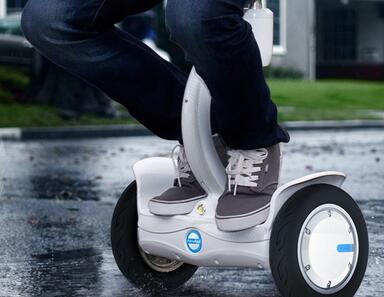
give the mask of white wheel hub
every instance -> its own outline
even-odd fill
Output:
[[[359,247],[358,236],[354,222],[346,211],[337,205],[331,204],[324,204],[315,209],[306,219],[300,232],[298,244],[298,258],[301,271],[304,278],[308,285],[317,292],[323,294],[333,294],[341,290],[350,280],[356,268],[359,254]]]

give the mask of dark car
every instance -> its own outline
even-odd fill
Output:
[[[41,63],[41,57],[23,35],[21,28],[21,13],[13,14],[0,19],[0,65],[4,66],[8,66],[21,69],[35,74],[39,71]]]

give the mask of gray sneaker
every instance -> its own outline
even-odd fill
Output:
[[[155,197],[149,201],[149,209],[151,213],[158,215],[162,215],[166,216],[187,214],[191,212],[198,200],[204,199],[207,195],[194,176],[186,158],[184,147],[178,144],[172,151],[172,158],[177,174],[177,178],[174,183],[174,185],[159,196]],[[179,149],[177,153],[177,149]]]
[[[223,231],[238,231],[250,228],[258,225],[266,221],[269,211],[271,198],[278,185],[281,157],[279,144],[265,149],[247,150],[231,150],[227,152],[230,157],[226,171],[228,178],[227,189],[219,199],[216,211],[216,219],[217,227]]]

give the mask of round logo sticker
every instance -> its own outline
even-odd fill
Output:
[[[198,253],[201,251],[202,247],[202,238],[200,232],[196,230],[192,230],[188,232],[186,238],[186,244],[189,251],[193,253]]]

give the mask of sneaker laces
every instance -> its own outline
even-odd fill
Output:
[[[171,155],[172,160],[175,172],[177,173],[177,178],[179,187],[182,187],[181,178],[186,178],[190,177],[191,168],[187,160],[184,147],[181,145],[176,145],[173,149]]]
[[[257,166],[263,164],[263,162],[268,156],[268,150],[263,148],[261,149],[243,151],[245,150],[231,150],[227,152],[230,157],[228,162],[228,166],[226,168],[226,173],[228,177],[228,183],[229,191],[231,191],[234,185],[234,196],[236,196],[237,188],[238,186],[255,187],[259,184],[257,183],[259,176],[257,173],[261,172],[261,166]]]

